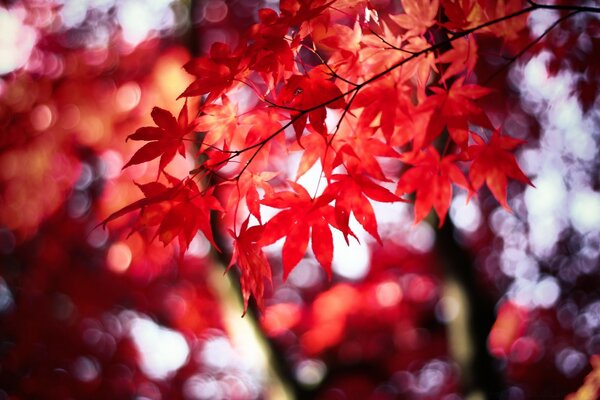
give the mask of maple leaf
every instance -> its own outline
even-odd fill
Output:
[[[499,22],[495,25],[493,30],[489,28],[481,32],[486,33],[501,37],[506,41],[516,40],[523,36],[523,29],[527,28],[527,15],[520,15],[520,16]],[[522,4],[521,0],[498,0],[494,2],[484,3],[484,11],[487,21],[490,21],[517,12],[522,9]]]
[[[396,15],[392,15],[389,17],[401,27],[408,30],[407,35],[410,36],[417,36],[423,34],[427,29],[435,24],[435,20],[439,7],[439,0],[423,1],[425,0],[401,0],[404,13]]]
[[[243,61],[241,55],[243,48],[241,47],[232,52],[228,45],[224,43],[216,42],[211,47],[209,55],[192,59],[184,65],[184,69],[192,75],[196,76],[197,79],[192,82],[179,97],[190,97],[203,95],[207,95],[205,103],[211,103],[219,97],[232,86],[234,79],[247,69],[247,65]]]
[[[431,72],[433,71],[437,73],[437,67],[433,52],[428,52],[428,53],[420,57],[413,59],[403,67],[403,74],[405,77],[409,77],[416,83],[418,100],[421,101],[426,97],[426,89],[430,80]],[[403,48],[414,53],[420,52],[424,51],[430,47],[430,43],[422,36],[413,36],[408,39],[406,44]]]
[[[356,174],[348,175],[343,175],[337,174],[332,176],[333,182],[328,185],[322,196],[327,199],[330,198],[335,198],[335,216],[338,229],[341,230],[347,243],[348,243],[348,234],[356,237],[349,227],[349,222],[350,212],[352,212],[357,220],[369,234],[381,244],[382,242],[377,230],[377,220],[373,209],[367,197],[373,200],[381,202],[392,202],[401,201],[401,199],[383,187],[378,185],[365,176]]]
[[[282,257],[285,279],[294,267],[300,262],[306,251],[311,238],[312,248],[316,258],[331,278],[331,266],[333,255],[333,240],[330,225],[336,227],[333,207],[328,204],[332,198],[319,197],[314,200],[300,184],[289,182],[294,191],[284,191],[271,194],[262,200],[261,204],[276,208],[286,208],[269,220],[264,226],[264,230],[260,245],[269,245],[286,236],[282,252]]]
[[[226,206],[229,210],[235,209],[237,203],[243,198],[245,198],[247,207],[251,215],[253,216],[262,224],[260,209],[260,198],[258,191],[259,188],[266,192],[272,192],[272,189],[267,182],[275,178],[279,174],[276,172],[269,172],[265,171],[257,173],[256,174],[246,170],[236,181],[231,182],[227,182],[222,186],[234,186],[229,194]]]
[[[264,227],[259,225],[248,228],[249,215],[241,226],[238,236],[232,230],[228,231],[234,240],[233,245],[232,257],[227,269],[229,270],[234,264],[237,264],[241,273],[241,286],[244,303],[244,311],[243,316],[246,313],[250,296],[253,296],[260,311],[264,311],[264,281],[266,280],[271,284],[271,269],[259,243],[263,233]]]
[[[402,109],[410,106],[410,100],[399,91],[394,81],[390,78],[385,78],[361,90],[355,98],[352,104],[354,108],[364,108],[358,120],[358,128],[361,130],[373,127],[379,127],[388,143],[394,133],[397,117],[402,114]]]
[[[496,129],[492,134],[491,138],[487,144],[478,134],[472,134],[476,144],[468,147],[467,152],[468,156],[473,160],[469,173],[469,177],[475,190],[479,190],[484,183],[486,183],[492,194],[505,209],[510,210],[507,200],[507,178],[511,178],[530,185],[534,186],[530,180],[522,171],[519,167],[512,151],[518,146],[524,143],[522,140],[503,135],[502,136]]]
[[[188,173],[191,175],[203,172],[209,174],[214,174],[219,170],[225,167],[230,160],[231,156],[228,145],[225,143],[222,149],[215,147],[208,147],[203,152],[202,148],[205,146],[199,146],[199,151],[197,155],[197,158],[199,166]]]
[[[144,209],[147,207],[151,207],[163,202],[171,200],[177,193],[181,185],[181,182],[169,188],[159,182],[151,182],[147,184],[136,184],[145,197],[130,204],[116,211],[103,220],[100,224],[104,227],[110,222],[114,220],[137,210],[141,210],[140,220],[144,215]],[[131,231],[130,235],[136,230],[140,229],[144,226],[152,226],[158,224],[162,218],[163,213],[161,208],[159,208],[159,218],[149,218],[146,217],[144,223],[138,225]]]
[[[472,101],[491,93],[490,89],[474,84],[464,84],[464,77],[460,77],[453,83],[451,87],[446,90],[438,87],[430,87],[434,93],[431,97],[432,101],[438,104],[442,115],[447,118],[454,117],[467,117],[479,114],[482,110]]]
[[[384,157],[391,158],[399,156],[392,148],[382,141],[374,138],[370,135],[357,135],[339,140],[344,144],[339,148],[338,153],[344,159],[344,163],[347,169],[362,173],[366,173],[376,179],[383,181],[388,181],[380,166],[379,162],[376,157]],[[369,129],[363,132],[369,132]]]
[[[481,24],[484,18],[484,14],[478,0],[441,0],[442,6],[444,10],[444,14],[448,17],[449,21],[442,25],[451,30],[465,30]]]
[[[477,52],[477,46],[476,41],[469,37],[466,37],[452,42],[452,49],[445,52],[437,58],[437,63],[451,64],[448,65],[440,79],[443,82],[455,75],[466,72],[467,76],[473,72],[478,59]]]
[[[231,102],[227,96],[222,96],[222,104],[212,104],[206,105],[203,109],[203,114],[197,118],[196,127],[198,131],[206,132],[203,138],[200,150],[204,149],[207,146],[213,146],[223,140],[228,146],[233,140],[238,125],[237,120],[237,105]]]
[[[144,193],[145,197],[115,212],[105,219],[101,224],[105,226],[109,222],[134,211],[141,210],[137,221],[131,233],[138,231],[143,228],[159,225],[155,235],[165,246],[175,239],[179,238],[181,258],[197,232],[201,231],[214,247],[218,249],[213,237],[210,221],[210,210],[223,211],[218,199],[213,194],[213,187],[201,193],[196,183],[190,179],[178,180],[172,177],[168,177],[173,187],[168,187],[158,181],[138,186]]]
[[[397,185],[396,194],[400,195],[416,191],[415,208],[415,224],[424,219],[433,207],[439,218],[439,227],[443,225],[452,197],[452,182],[466,189],[471,190],[466,178],[454,162],[457,158],[456,154],[441,158],[436,149],[431,146],[412,157],[406,157],[404,161],[414,166],[404,173],[400,178]]]
[[[317,160],[320,160],[326,177],[330,174],[332,167],[327,168],[326,164],[331,166],[334,158],[334,154],[330,154],[327,158],[327,154],[332,149],[328,145],[327,138],[316,132],[312,132],[302,137],[300,143],[298,144],[299,150],[303,150],[299,165],[296,174],[296,181],[302,176],[315,164]]]
[[[212,233],[212,228],[210,224],[210,214],[211,210],[224,211],[219,201],[213,194],[213,187],[201,193],[196,183],[192,179],[187,179],[184,184],[184,188],[174,200],[174,204],[164,218],[160,225],[156,234],[165,246],[177,236],[180,244],[180,255],[182,256],[198,231],[202,232],[208,241],[218,250],[219,250]]]
[[[160,157],[157,179],[166,166],[175,156],[178,152],[185,158],[185,146],[182,139],[188,134],[192,132],[196,129],[196,121],[188,122],[187,102],[183,105],[177,120],[169,111],[156,107],[153,108],[151,115],[157,127],[144,127],[140,128],[134,133],[128,136],[126,140],[143,141],[151,141],[139,149],[123,167],[124,169],[130,166],[150,161],[156,158]]]
[[[428,97],[422,106],[426,108],[431,107],[439,111],[435,118],[431,118],[426,134],[426,138],[422,137],[415,144],[417,148],[425,147],[442,132],[443,128],[447,126],[449,134],[454,142],[461,148],[465,148],[468,141],[468,124],[473,123],[486,128],[491,128],[491,124],[483,110],[473,101],[490,93],[490,89],[474,84],[464,84],[464,77],[460,77],[447,90],[437,87],[430,87],[434,94]]]
[[[302,28],[305,23],[310,21],[318,16],[330,5],[336,1],[334,0],[281,0],[279,6],[283,19],[289,27],[300,27],[299,32],[301,34],[306,34]]]
[[[256,112],[244,113],[240,118],[238,122],[242,125],[246,125],[248,129],[245,138],[245,146],[251,146],[261,142],[282,128],[281,119],[284,119],[284,113],[278,109],[270,109],[266,110],[262,109],[258,109]]]
[[[408,53],[401,51],[390,51],[390,49],[399,49],[404,47],[404,40],[399,35],[392,33],[392,29],[388,27],[385,23],[382,23],[382,31],[377,34],[367,34],[363,36],[358,56],[355,62],[349,65],[344,70],[346,77],[350,77],[355,80],[369,75],[374,71],[384,68],[389,68],[402,60],[407,58]],[[402,74],[393,70],[390,74],[394,80],[402,79],[409,80],[408,74]],[[344,64],[344,59],[337,62]],[[333,59],[336,59],[334,53]]]
[[[358,52],[361,46],[362,30],[357,19],[352,29],[351,27],[339,24],[335,24],[326,27],[321,31],[317,31],[313,33],[313,40],[316,46],[325,50],[340,52],[341,58],[351,63],[355,62],[358,55]]]
[[[401,112],[397,116],[393,134],[389,141],[390,146],[403,146],[412,140],[413,142],[413,149],[420,149],[424,147],[424,143],[430,143],[434,138],[428,137],[428,128],[434,115],[434,109],[425,105],[414,106],[406,102],[406,107],[399,110]],[[437,114],[435,117],[438,118]]]
[[[294,41],[291,47],[289,42],[285,38],[288,31],[289,27],[277,14],[274,10],[266,8],[258,11],[260,22],[252,26],[249,33],[254,42],[246,51],[250,55],[249,68],[263,74],[264,79],[269,87],[274,87],[283,75],[285,71],[292,71],[294,67],[294,53],[291,48],[299,45],[299,40]]]
[[[234,50],[223,43],[213,44],[208,55],[192,59],[184,68],[196,78],[180,97],[202,96],[200,114],[191,124],[183,110],[178,121],[164,110],[156,108],[152,115],[157,127],[140,128],[129,139],[151,141],[136,153],[125,167],[160,158],[159,174],[178,151],[184,155],[183,136],[195,130],[202,131],[196,168],[189,174],[203,177],[208,187],[201,191],[191,178],[171,182],[172,188],[157,182],[139,186],[146,197],[116,212],[109,219],[134,211],[141,211],[133,229],[156,228],[156,237],[166,245],[177,239],[183,252],[196,233],[201,231],[214,246],[209,216],[214,210],[226,214],[222,221],[231,221],[241,205],[249,214],[239,231],[229,230],[233,238],[233,255],[229,267],[236,263],[241,271],[245,310],[252,295],[263,308],[264,282],[272,277],[263,247],[283,238],[282,262],[285,278],[299,262],[310,244],[316,258],[330,276],[333,253],[332,227],[341,231],[346,241],[354,234],[348,224],[353,214],[364,230],[381,243],[372,201],[390,202],[403,201],[398,195],[415,194],[415,223],[423,220],[433,207],[443,225],[452,199],[453,184],[471,191],[485,183],[505,207],[507,178],[529,182],[514,160],[515,139],[493,135],[488,143],[470,131],[473,127],[494,128],[477,101],[491,90],[473,83],[477,77],[472,73],[477,63],[477,44],[483,43],[479,34],[493,34],[497,38],[517,38],[532,7],[524,8],[519,0],[488,2],[481,0],[401,0],[403,15],[389,15],[390,6],[366,0],[280,0],[279,11],[266,8],[258,10],[258,20],[236,38],[239,44]],[[327,184],[323,194],[312,196],[296,182],[289,182],[291,189],[275,192],[270,181],[283,168],[288,151],[302,149],[296,179],[319,161]],[[394,194],[386,188],[385,157],[400,160],[410,166],[399,178]],[[459,154],[441,156],[431,143],[447,132],[450,153],[458,147]],[[332,109],[342,109],[334,132],[329,132],[325,122]],[[277,208],[277,214],[266,222],[260,217],[265,206]],[[458,161],[472,162],[468,180],[458,166]],[[250,215],[258,220],[259,226],[249,227]],[[493,32],[492,25],[515,32]],[[215,194],[227,201],[224,211]],[[241,91],[227,95],[239,82]],[[290,124],[296,137],[290,141]]]
[[[239,161],[239,165],[249,169],[256,173],[272,167],[273,158],[286,153],[287,143],[284,135],[278,135],[283,129],[281,120],[289,117],[289,112],[276,108],[263,109],[259,108],[252,112],[243,113],[238,119],[239,126],[235,132],[234,141],[234,145],[241,149],[256,146],[262,149],[257,153],[247,152],[241,155]]]
[[[308,119],[312,127],[318,132],[323,135],[327,135],[327,130],[325,125],[326,111],[326,107],[334,109],[339,108],[343,108],[345,105],[341,90],[337,87],[333,81],[325,79],[321,74],[314,70],[306,76],[300,75],[293,75],[287,80],[286,85],[279,95],[279,100],[283,105],[294,108],[299,111],[292,111],[291,115],[294,120],[293,125],[296,135],[297,141],[302,135]]]

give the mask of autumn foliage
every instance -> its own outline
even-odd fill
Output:
[[[380,242],[373,202],[414,202],[414,223],[427,218],[432,208],[443,225],[455,188],[475,197],[485,186],[502,206],[508,209],[507,188],[510,180],[532,184],[516,162],[514,152],[523,141],[504,132],[504,114],[493,106],[493,77],[479,76],[476,69],[482,58],[480,42],[495,43],[498,51],[507,53],[501,70],[533,45],[525,24],[528,13],[541,8],[554,8],[568,14],[570,6],[543,6],[532,2],[469,0],[401,1],[401,8],[374,1],[318,0],[281,0],[279,10],[261,9],[256,23],[235,43],[214,43],[207,54],[191,59],[183,68],[195,78],[187,88],[181,88],[182,109],[169,111],[154,107],[151,114],[156,126],[141,127],[128,137],[142,144],[124,167],[157,161],[157,181],[138,184],[144,197],[111,215],[104,223],[134,211],[139,212],[132,231],[151,229],[166,246],[176,239],[183,253],[199,230],[216,247],[213,221],[231,234],[233,254],[230,263],[240,268],[243,296],[247,304],[251,294],[261,307],[265,283],[271,279],[271,268],[262,248],[283,239],[282,260],[284,277],[298,264],[310,247],[321,266],[330,274],[333,252],[332,231],[340,231],[347,241],[356,240],[355,229],[361,229]],[[195,166],[186,177],[173,177],[164,170],[177,155],[192,158]],[[317,190],[311,193],[296,181],[314,166],[322,171]],[[286,171],[290,155],[299,155],[300,162],[291,174]]]

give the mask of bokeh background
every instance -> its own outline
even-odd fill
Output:
[[[155,174],[143,165],[120,171],[137,146],[124,138],[140,126],[151,125],[150,110],[155,105],[175,112],[182,104],[174,101],[191,79],[180,66],[216,41],[236,43],[242,30],[254,23],[259,7],[277,8],[276,2],[229,0],[21,0],[0,2],[0,399],[341,399],[502,399],[561,398],[577,390],[591,370],[590,357],[600,353],[600,183],[598,149],[600,130],[599,84],[600,26],[597,16],[581,15],[553,30],[544,41],[493,79],[503,108],[510,111],[503,125],[508,134],[527,140],[517,157],[536,187],[509,186],[511,213],[500,207],[486,192],[468,202],[461,192],[454,196],[447,225],[438,230],[430,220],[413,226],[410,205],[377,205],[383,248],[363,237],[360,244],[336,246],[333,280],[329,281],[315,260],[307,256],[284,283],[277,270],[264,314],[250,312],[244,319],[235,275],[224,275],[223,261],[200,235],[180,262],[174,249],[129,233],[128,218],[117,220],[105,230],[96,226],[109,214],[140,197],[134,182],[151,181]],[[555,12],[535,11],[528,20],[532,41],[558,18]],[[503,64],[480,45],[481,71],[488,71]],[[183,158],[168,167],[180,172],[191,169]],[[378,7],[399,7],[392,1],[376,1]],[[303,178],[308,186],[315,177],[309,173]]]

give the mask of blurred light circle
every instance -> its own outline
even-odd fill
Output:
[[[33,128],[39,131],[43,131],[47,129],[52,125],[53,121],[53,113],[51,109],[48,105],[44,104],[40,104],[31,111],[30,118]]]
[[[222,398],[223,392],[222,394],[221,388],[217,381],[211,375],[197,374],[186,380],[183,386],[183,395],[186,400],[202,400]]]
[[[452,322],[459,314],[460,310],[460,305],[458,301],[455,297],[451,296],[443,296],[439,301],[436,306],[435,310],[435,314],[438,320],[444,323]]]
[[[422,253],[426,253],[432,249],[435,239],[435,233],[429,224],[425,223],[420,223],[412,228],[408,233],[408,244],[415,250]]]
[[[349,244],[346,243],[341,232],[333,231],[334,253],[332,268],[337,275],[350,280],[359,280],[365,277],[369,271],[371,256],[368,246],[364,244],[365,238],[358,234],[362,242],[361,244],[356,240],[350,239]]]
[[[0,8],[0,27],[2,27],[2,39],[0,39],[0,75],[4,75],[22,67],[28,60],[37,41],[37,33],[35,29],[29,26],[24,24],[19,16],[14,13],[3,8]]]
[[[309,288],[319,283],[322,274],[320,265],[316,261],[309,259],[304,259],[300,261],[297,267],[292,270],[288,278],[288,282],[299,288]]]
[[[90,382],[94,380],[99,376],[100,372],[100,367],[96,360],[83,356],[76,359],[72,366],[71,370],[73,375],[79,380],[83,382]]]
[[[81,115],[79,107],[73,104],[66,104],[60,111],[59,115],[60,121],[60,125],[65,129],[71,129],[75,128],[80,121]]]
[[[89,210],[91,206],[91,200],[89,196],[86,192],[80,191],[76,191],[71,197],[68,202],[68,213],[70,217],[75,218],[79,218],[84,216]]]
[[[552,277],[546,277],[536,284],[534,291],[534,300],[537,305],[544,308],[549,308],[554,306],[559,297],[560,293],[560,288],[556,279]]]
[[[139,85],[135,82],[128,82],[121,86],[117,91],[116,96],[116,100],[117,106],[120,111],[126,112],[131,110],[136,107],[139,103],[141,98],[141,89]]]
[[[535,357],[536,357],[539,351],[539,347],[536,341],[529,337],[519,337],[512,345],[510,351],[510,361],[518,363],[527,363],[531,361]]]
[[[446,364],[438,360],[433,360],[424,366],[419,373],[416,382],[416,388],[420,393],[429,392],[430,395],[435,393],[440,390],[449,373],[449,368]]]
[[[582,353],[572,348],[567,348],[560,351],[557,355],[555,359],[555,363],[558,368],[564,375],[568,377],[572,377],[579,373],[587,364],[586,356]]]
[[[476,231],[479,227],[481,223],[481,213],[478,206],[474,200],[468,201],[467,195],[459,194],[452,201],[450,209],[450,215],[452,220],[456,227],[463,231],[472,232]]]
[[[113,150],[108,150],[102,154],[101,158],[103,163],[102,173],[103,177],[108,180],[115,179],[119,177],[121,173],[121,169],[124,164],[121,154]]]
[[[200,258],[206,257],[209,253],[211,249],[210,242],[205,238],[203,234],[197,233],[194,238],[190,244],[186,253],[186,255],[190,256],[194,256]]]
[[[82,119],[81,124],[81,130],[77,132],[78,139],[84,144],[88,145],[92,145],[96,144],[106,137],[106,135],[110,133],[105,127],[104,122],[99,118],[93,115],[87,114],[85,119]]]
[[[131,263],[132,259],[132,253],[130,248],[125,243],[121,242],[117,242],[111,246],[108,252],[107,257],[107,265],[109,269],[113,271],[118,273],[122,273],[126,271],[129,267]]]
[[[81,171],[78,179],[75,184],[75,188],[79,190],[84,190],[88,188],[93,181],[94,177],[93,169],[90,165],[86,163],[82,163],[81,167]]]
[[[13,297],[11,292],[4,279],[0,276],[0,313],[4,312],[10,309],[14,303]]]
[[[571,194],[571,200],[569,206],[569,216],[572,224],[579,232],[584,233],[600,230],[600,193],[589,190],[577,191]]]
[[[214,23],[218,23],[224,20],[228,13],[228,7],[223,0],[214,0],[213,1],[209,1],[206,5],[204,9],[204,18],[207,22]]]
[[[179,332],[159,325],[147,317],[134,317],[131,323],[130,334],[140,354],[139,365],[144,373],[153,379],[164,379],[168,377],[184,365],[187,361],[190,353],[188,344],[183,335]]]
[[[224,370],[231,366],[235,359],[235,353],[229,340],[224,337],[214,337],[205,342],[201,355],[202,363],[211,368],[218,370]]]
[[[388,281],[377,285],[376,292],[376,298],[379,304],[383,307],[391,307],[397,305],[402,299],[402,290],[397,282]]]
[[[52,53],[45,53],[43,61],[43,73],[47,76],[51,78],[56,79],[60,77],[64,71],[65,66],[62,57]]]
[[[315,386],[319,384],[323,379],[327,370],[325,365],[322,361],[318,360],[304,360],[298,364],[295,370],[295,375],[300,383],[306,386]]]
[[[431,300],[436,294],[436,284],[429,277],[421,275],[411,274],[405,278],[404,286],[406,294],[409,299],[415,302],[427,302]]]

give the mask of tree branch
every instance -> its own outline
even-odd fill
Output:
[[[394,70],[426,54],[442,49],[457,40],[486,28],[507,20],[541,9],[572,11],[572,12],[556,21],[551,27],[527,46],[508,62],[509,65],[521,56],[541,39],[557,24],[581,12],[600,13],[600,7],[560,5],[546,5],[540,4],[530,1],[531,6],[512,13],[481,24],[475,27],[459,32],[452,33],[452,37],[416,52],[410,52],[410,56],[399,61],[369,78],[358,84],[350,82],[343,78],[338,76],[336,72],[330,69],[334,73],[336,77],[354,86],[350,89],[336,96],[307,109],[299,110],[293,110],[298,113],[291,117],[290,121],[281,128],[261,141],[243,149],[231,152],[234,156],[222,162],[229,161],[245,152],[256,149],[254,153],[238,175],[236,179],[249,167],[250,163],[268,142],[277,136],[296,121],[311,112],[331,104],[350,95],[355,96],[361,89],[387,75]],[[271,105],[285,109],[287,107],[273,104]],[[492,80],[493,76],[487,79]]]

